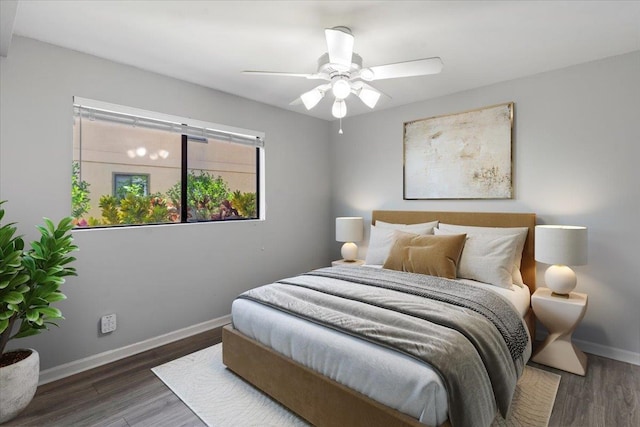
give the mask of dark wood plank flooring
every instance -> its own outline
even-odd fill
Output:
[[[47,426],[156,427],[204,426],[203,422],[164,385],[149,369],[153,367],[215,344],[221,342],[221,327],[54,382],[40,386],[32,402],[22,414],[3,426]],[[557,373],[562,377],[549,426],[604,427],[640,427],[640,367],[589,354],[587,375],[583,377],[532,363],[535,367]]]
[[[635,427],[640,426],[640,366],[630,364],[598,356],[587,354],[588,358],[587,375],[584,377],[530,362],[529,365],[561,375],[561,379],[549,426],[604,427]]]
[[[199,418],[152,373],[151,368],[199,350],[221,342],[222,328],[218,328],[87,371],[39,387],[32,402],[18,417],[2,426],[58,426],[63,427],[74,426],[102,426],[106,427],[147,426],[206,426]]]

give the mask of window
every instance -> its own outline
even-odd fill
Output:
[[[129,192],[137,196],[148,196],[149,180],[149,175],[145,174],[113,173],[113,196],[120,200],[126,197]]]
[[[72,214],[77,227],[93,227],[253,219],[264,218],[261,213],[263,145],[264,135],[260,133],[93,101],[75,97],[74,104],[72,203]]]

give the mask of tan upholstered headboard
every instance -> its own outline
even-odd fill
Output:
[[[393,223],[411,224],[434,221],[451,224],[490,227],[528,227],[529,231],[522,254],[521,271],[524,283],[530,288],[532,294],[536,289],[536,266],[534,258],[534,233],[536,218],[535,213],[498,213],[476,212],[450,212],[428,211],[407,211],[373,210],[372,215],[372,225],[377,220]]]

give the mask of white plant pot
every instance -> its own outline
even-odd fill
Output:
[[[0,368],[0,382],[2,390],[0,394],[0,424],[9,421],[19,414],[22,410],[26,408],[31,401],[36,391],[39,379],[39,356],[38,352],[32,349],[20,349],[31,351],[31,355],[24,359],[11,365]]]

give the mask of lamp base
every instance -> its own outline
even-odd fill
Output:
[[[344,260],[348,262],[352,262],[356,260],[358,252],[358,248],[356,244],[352,242],[348,242],[344,243],[341,249],[341,254]]]
[[[563,296],[565,297],[575,288],[577,281],[574,271],[570,267],[563,265],[552,265],[545,271],[545,280],[547,287],[551,289],[553,293],[553,296]]]

